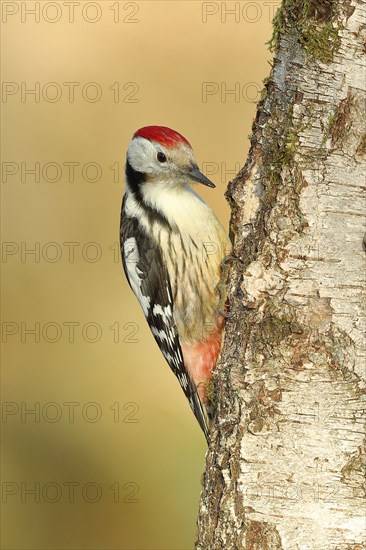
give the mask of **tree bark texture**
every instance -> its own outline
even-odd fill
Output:
[[[359,550],[366,547],[365,528],[365,441],[364,437],[365,351],[364,339],[365,317],[361,302],[365,279],[365,203],[362,197],[365,187],[366,128],[365,105],[366,0],[285,0],[275,18],[273,39],[274,61],[254,123],[248,162],[228,188],[227,195],[232,207],[231,229],[236,259],[228,260],[227,289],[230,310],[221,357],[214,374],[216,418],[207,455],[199,513],[196,549],[299,550]]]

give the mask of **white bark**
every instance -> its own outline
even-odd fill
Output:
[[[365,280],[365,251],[362,244],[365,231],[365,160],[366,150],[365,83],[366,0],[308,2],[313,10],[309,16],[318,31],[328,25],[337,30],[337,43],[329,59],[319,58],[307,46],[306,36],[299,37],[299,13],[306,2],[287,0],[284,7],[286,24],[264,99],[259,106],[248,163],[230,186],[228,195],[233,207],[232,228],[235,234],[235,254],[242,260],[232,263],[228,284],[232,318],[228,320],[225,342],[215,377],[217,420],[208,454],[198,524],[199,529],[197,547],[202,550],[228,548],[305,550],[357,550],[366,547],[365,524],[365,445],[363,420],[365,380],[365,317],[362,298]]]

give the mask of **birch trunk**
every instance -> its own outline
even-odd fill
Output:
[[[364,207],[366,136],[365,98],[366,0],[285,0],[274,21],[274,62],[254,124],[250,153],[246,164],[226,192],[232,207],[231,227],[237,259],[230,262],[227,286],[230,311],[221,358],[214,375],[214,392],[217,415],[207,456],[199,514],[196,550],[218,549],[355,550],[366,548],[365,527],[365,446],[363,420],[365,378],[364,313],[362,309],[362,292],[365,278]]]

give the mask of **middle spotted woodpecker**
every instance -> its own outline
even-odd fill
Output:
[[[220,264],[231,249],[229,238],[212,210],[189,186],[189,181],[198,182],[213,188],[214,184],[199,171],[189,142],[178,132],[162,126],[148,126],[136,131],[128,148],[126,166],[126,187],[123,199],[121,218],[121,248],[124,271],[131,287],[139,301],[152,332],[166,360],[176,376],[208,441],[210,403],[208,390],[211,374],[218,357],[225,318],[220,312],[221,296],[218,287],[220,280]]]

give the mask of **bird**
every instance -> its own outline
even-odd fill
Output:
[[[120,239],[122,262],[126,277],[141,306],[151,331],[164,357],[178,380],[208,442],[210,425],[213,412],[210,397],[210,387],[212,372],[218,359],[226,316],[222,308],[222,293],[220,289],[221,265],[231,251],[231,243],[226,231],[212,210],[190,185],[197,182],[213,189],[215,185],[199,169],[190,143],[179,132],[164,126],[151,125],[141,128],[134,133],[127,150],[125,174],[126,185],[122,203],[120,227]]]

